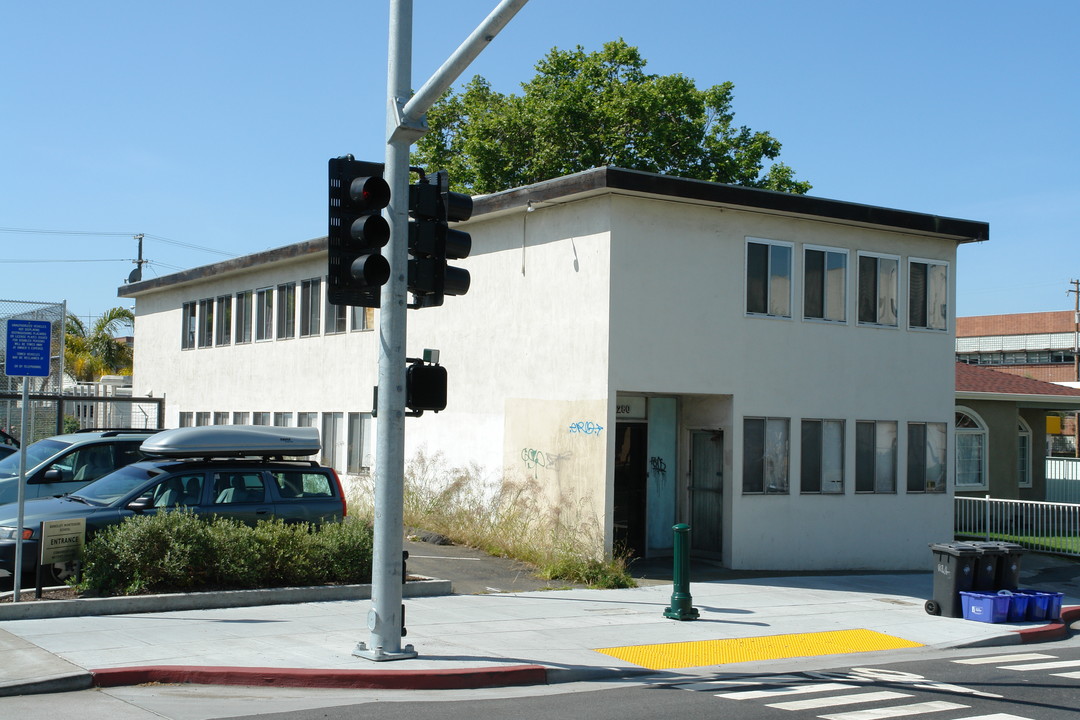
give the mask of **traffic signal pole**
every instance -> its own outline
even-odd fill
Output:
[[[390,0],[387,87],[387,141],[384,176],[391,190],[391,201],[383,212],[390,226],[390,240],[383,253],[390,265],[390,278],[381,290],[375,493],[374,543],[372,565],[372,605],[367,618],[369,641],[358,643],[353,655],[377,661],[413,658],[418,655],[411,645],[401,646],[405,630],[402,588],[405,405],[406,397],[406,340],[408,253],[409,159],[410,146],[427,131],[424,114],[528,0],[503,0],[434,75],[410,98],[413,0]]]

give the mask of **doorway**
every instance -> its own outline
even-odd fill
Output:
[[[644,557],[646,550],[647,487],[647,460],[648,425],[644,423],[618,422],[616,426],[616,438],[613,498],[614,502],[613,517],[613,540],[616,553],[624,552],[633,557]]]
[[[723,480],[724,436],[721,430],[700,430],[691,432],[690,505],[691,549],[703,554],[719,556],[722,550],[723,521]]]

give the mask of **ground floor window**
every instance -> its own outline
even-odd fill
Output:
[[[958,409],[955,414],[956,470],[956,491],[986,488],[985,461],[987,442],[986,426],[975,412],[964,409]]]
[[[789,490],[789,430],[790,420],[786,418],[744,418],[743,439],[743,493],[787,494]]]
[[[845,424],[843,420],[803,420],[801,438],[801,459],[800,490],[804,493],[844,493],[844,442]]]

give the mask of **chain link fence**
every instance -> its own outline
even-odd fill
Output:
[[[5,371],[0,377],[0,429],[25,442],[31,442],[57,433],[62,427],[59,404],[55,399],[62,393],[66,304],[7,300],[0,300],[0,367]],[[51,323],[50,371],[49,376],[29,378],[30,405],[28,409],[28,428],[21,428],[21,402],[22,378],[6,375],[7,320],[23,320],[47,321]]]

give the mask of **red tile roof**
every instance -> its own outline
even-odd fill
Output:
[[[1005,394],[1080,397],[1080,389],[1040,381],[969,364],[957,362],[955,366],[956,392],[971,392]]]

